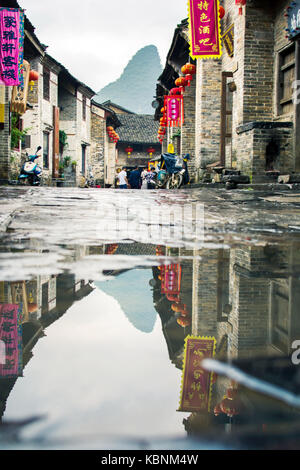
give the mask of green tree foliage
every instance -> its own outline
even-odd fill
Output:
[[[22,131],[20,131],[19,126],[19,115],[16,113],[12,113],[11,118],[11,149],[15,149],[19,147],[19,143],[21,139],[21,142],[27,134],[30,128],[27,128]]]

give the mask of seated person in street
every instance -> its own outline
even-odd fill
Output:
[[[140,189],[141,183],[141,177],[140,172],[137,166],[136,166],[129,176],[129,183],[131,187],[131,189]]]
[[[126,168],[127,167],[123,167],[121,172],[117,175],[117,177],[119,181],[119,189],[127,189],[128,185],[127,175]]]

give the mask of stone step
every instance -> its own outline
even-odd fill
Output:
[[[250,182],[250,177],[247,175],[225,175],[227,176],[223,176],[222,181],[226,183],[245,184],[249,184]]]

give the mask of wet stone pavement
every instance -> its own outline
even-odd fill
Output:
[[[175,191],[133,191],[56,188],[3,188],[0,194],[0,449],[7,449],[296,449],[300,448],[300,339],[300,193],[289,191],[268,192],[243,190],[231,191],[204,188]]]

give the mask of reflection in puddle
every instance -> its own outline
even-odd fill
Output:
[[[181,439],[180,448],[204,448],[207,441],[226,448],[297,447],[300,430],[299,408],[296,400],[292,405],[283,398],[252,386],[250,380],[263,381],[281,388],[296,397],[299,392],[300,374],[291,359],[293,341],[300,340],[300,322],[298,312],[300,300],[300,256],[299,243],[291,240],[284,243],[254,245],[238,243],[229,248],[188,249],[131,243],[76,248],[70,256],[84,262],[82,274],[64,269],[56,275],[38,275],[22,281],[14,279],[0,282],[0,412],[3,423],[19,422],[22,436],[19,446],[81,448],[88,436],[97,436],[98,446],[106,448],[105,439],[118,439],[125,446],[148,446],[157,439]],[[212,374],[210,384],[200,361],[186,390],[181,390],[185,343],[188,336],[215,338],[215,360],[232,366],[241,373],[236,375],[226,369],[218,369],[218,375]],[[89,278],[87,265],[96,260],[101,259],[101,277]],[[44,418],[26,429],[21,425],[25,419],[40,416]],[[179,407],[181,392],[191,399],[192,406]],[[238,380],[243,372],[249,379]]]

